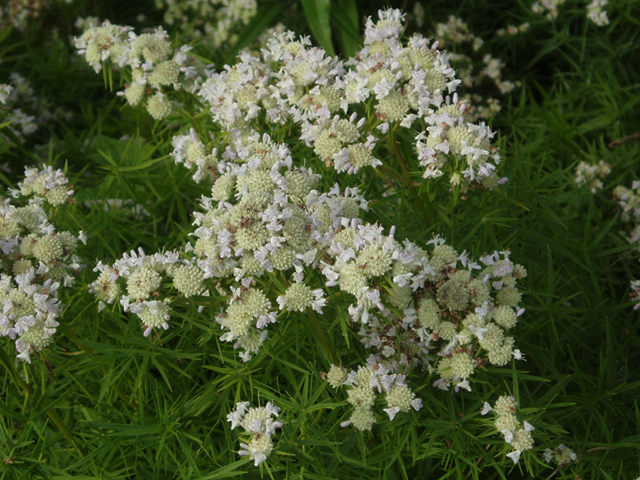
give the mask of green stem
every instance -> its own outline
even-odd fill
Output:
[[[331,362],[337,365],[339,364],[339,358],[332,349],[327,337],[326,336],[319,323],[314,311],[310,310],[308,313],[308,318],[309,318],[311,327],[320,342],[322,348],[324,352],[327,356]]]
[[[76,441],[71,430],[69,430],[54,408],[49,408],[50,404],[49,400],[43,399],[41,405],[55,425],[58,427],[62,434],[83,457],[87,455],[84,450]],[[29,396],[33,395],[35,390],[33,386],[21,379],[11,360],[3,349],[0,349],[0,363],[4,366],[16,384]]]
[[[430,205],[426,205],[416,190],[405,161],[395,140],[395,138],[390,132],[390,144],[392,144],[395,149],[399,163],[406,179],[405,183],[408,187],[415,202],[421,210],[423,221],[428,228],[432,228],[435,224],[435,218]]]

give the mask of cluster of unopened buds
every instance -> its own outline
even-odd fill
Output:
[[[87,237],[81,232],[78,236],[69,232],[56,232],[55,227],[49,220],[46,208],[57,207],[68,201],[72,193],[63,172],[46,167],[40,169],[26,169],[25,180],[18,184],[18,189],[8,192],[17,199],[29,198],[28,205],[15,206],[10,198],[4,198],[0,206],[0,304],[2,308],[0,315],[0,336],[7,336],[15,340],[19,359],[30,362],[30,353],[42,351],[49,344],[57,326],[62,307],[57,297],[61,284],[65,287],[72,285],[82,266],[75,254],[78,240],[85,242]]]
[[[521,456],[522,452],[533,449],[534,441],[531,432],[536,429],[527,421],[521,422],[516,415],[518,403],[513,396],[500,396],[493,407],[485,401],[481,414],[486,415],[492,410],[495,416],[494,428],[501,433],[506,442],[514,450],[506,455],[517,464]]]

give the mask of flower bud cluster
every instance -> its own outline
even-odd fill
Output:
[[[493,407],[485,401],[481,414],[485,415],[493,410],[495,417],[494,424],[494,428],[501,433],[507,443],[514,450],[506,456],[510,458],[517,464],[523,451],[533,449],[534,441],[531,432],[536,429],[527,421],[521,422],[516,415],[518,403],[513,396],[500,396]]]
[[[503,36],[507,35],[512,36],[528,31],[530,27],[530,23],[528,21],[517,26],[512,24],[507,26],[507,27],[496,30],[496,35]]]
[[[213,50],[217,50],[226,45],[232,45],[236,43],[238,33],[242,27],[246,26],[257,13],[257,0],[191,0],[187,2],[176,0],[155,0],[156,7],[164,10],[164,22],[171,26],[177,24],[181,32],[181,36],[191,42],[195,41]]]
[[[227,421],[231,423],[232,430],[239,426],[243,428],[245,433],[250,436],[246,443],[240,443],[242,449],[237,454],[244,456],[248,455],[254,461],[254,465],[257,466],[264,462],[272,452],[274,447],[272,437],[276,430],[282,427],[283,421],[274,421],[279,415],[280,408],[268,402],[265,407],[249,407],[250,402],[237,402],[236,409],[227,415]]]
[[[575,173],[575,182],[581,187],[587,187],[593,195],[603,188],[602,179],[611,173],[610,164],[601,160],[598,164],[592,165],[582,161],[576,166]]]
[[[586,17],[597,26],[602,27],[610,24],[607,12],[604,8],[610,2],[607,0],[592,0],[586,7]],[[534,13],[545,14],[547,19],[554,20],[559,16],[558,7],[564,4],[565,0],[541,0],[533,3],[531,8]]]
[[[9,100],[11,93],[14,88],[9,84],[0,84],[0,102],[4,105],[6,105],[8,100]]]
[[[86,60],[94,69],[98,74],[102,69],[102,63],[108,60],[117,65],[124,56],[128,40],[128,33],[133,31],[133,27],[114,25],[107,20],[101,26],[92,26],[84,32],[82,36],[75,39],[75,47],[79,50],[78,54],[84,54]]]
[[[617,200],[620,211],[620,220],[630,226],[620,233],[627,239],[629,243],[637,245],[640,240],[640,181],[632,181],[631,189],[621,185],[613,188],[613,199]],[[630,284],[632,291],[629,295],[635,303],[634,310],[640,309],[640,280],[633,280]]]
[[[377,420],[372,409],[378,395],[384,394],[387,408],[382,409],[392,421],[399,412],[407,412],[412,408],[419,411],[422,406],[422,400],[417,397],[405,383],[405,375],[393,373],[383,364],[378,363],[374,357],[370,355],[366,366],[360,366],[357,371],[352,371],[347,374],[345,368],[332,365],[326,379],[334,389],[344,385],[347,386],[347,400],[354,408],[349,420],[341,423],[342,427],[352,426],[357,430],[365,430],[370,431]]]
[[[470,389],[469,378],[478,367],[487,363],[502,366],[514,358],[523,359],[522,353],[514,347],[514,339],[504,334],[517,325],[517,319],[525,310],[517,307],[522,296],[515,285],[518,279],[527,276],[524,267],[511,263],[508,251],[480,257],[483,267],[436,238],[428,243],[433,245],[432,255],[408,241],[401,245],[391,236],[383,236],[381,227],[367,224],[346,227],[335,235],[328,253],[333,259],[333,263],[322,262],[322,272],[327,278],[327,286],[336,286],[357,300],[348,308],[352,320],[362,322],[360,333],[365,346],[374,350],[376,357],[395,372],[417,366],[427,366],[441,377],[434,385],[442,389],[450,387]],[[437,368],[430,367],[429,350],[439,348]]]
[[[578,456],[573,450],[563,444],[561,444],[553,449],[546,449],[543,455],[546,463],[553,461],[560,467],[564,467],[577,460]]]
[[[154,32],[136,35],[131,27],[114,25],[106,21],[99,27],[92,26],[80,37],[75,39],[75,44],[79,54],[84,54],[87,61],[98,73],[107,59],[121,68],[126,66],[131,68],[131,81],[119,95],[124,95],[130,105],[135,106],[146,100],[147,111],[156,120],[165,119],[175,106],[166,93],[171,90],[178,91],[183,89],[193,93],[198,87],[204,73],[204,65],[195,57],[187,54],[192,47],[185,45],[175,50],[168,39],[167,33],[159,26]]]
[[[4,199],[0,205],[0,303],[3,307],[0,316],[0,336],[8,336],[15,340],[19,359],[30,362],[30,354],[42,350],[50,343],[51,336],[55,333],[62,307],[57,298],[60,285],[69,286],[75,282],[74,277],[82,267],[75,253],[78,239],[85,242],[86,238],[82,232],[77,236],[69,232],[56,232],[43,207],[45,202],[58,206],[68,196],[67,181],[61,171],[55,171],[51,167],[40,169],[26,169],[26,181],[19,184],[19,189],[11,192],[15,199],[35,195],[26,206],[14,206],[10,198]],[[60,195],[48,195],[62,188]]]
[[[209,295],[204,284],[204,274],[197,266],[185,259],[180,259],[180,255],[174,251],[147,256],[141,248],[136,252],[125,253],[112,267],[99,262],[93,270],[101,273],[96,280],[89,285],[90,292],[99,300],[99,311],[118,300],[125,311],[136,314],[141,320],[144,329],[144,336],[148,336],[154,328],[168,329],[169,312],[172,299],[169,295],[171,287],[180,298],[188,298],[194,295]]]

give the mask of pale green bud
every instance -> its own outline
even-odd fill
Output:
[[[524,451],[529,450],[533,448],[534,442],[531,433],[523,429],[519,429],[514,432],[514,436],[511,445],[515,450]]]
[[[178,265],[172,273],[174,287],[186,298],[200,294],[203,289],[204,274],[196,265]]]
[[[380,100],[376,108],[378,113],[382,115],[386,120],[392,123],[399,121],[405,116],[409,109],[409,102],[406,97],[397,91],[393,91],[388,95]]]
[[[145,86],[137,84],[132,84],[125,88],[125,96],[128,102],[132,106],[137,106],[141,102],[144,97],[145,91]]]
[[[515,414],[518,404],[513,396],[504,395],[499,397],[495,404],[493,408],[497,416],[502,416],[510,414]]]
[[[421,326],[431,330],[435,330],[441,322],[440,310],[436,302],[432,299],[428,297],[423,297],[419,302],[417,315]]]
[[[515,307],[519,304],[522,296],[518,289],[514,287],[507,287],[501,289],[496,296],[496,301],[500,304],[508,306]]]
[[[54,259],[62,257],[63,253],[63,248],[59,240],[56,235],[47,235],[38,239],[33,246],[33,256],[37,259],[45,263],[51,263]]]
[[[171,113],[172,107],[171,103],[163,93],[157,92],[155,95],[148,99],[147,110],[152,117],[156,120],[161,120],[167,117]]]
[[[214,200],[219,201],[227,201],[233,194],[236,181],[236,177],[231,173],[226,173],[217,179],[212,188],[212,196]]]
[[[172,61],[165,61],[156,65],[149,77],[149,82],[152,87],[159,88],[162,86],[172,85],[178,81],[180,70],[180,66],[176,63]]]
[[[401,412],[408,412],[411,406],[411,402],[415,399],[415,395],[408,387],[395,384],[389,390],[386,394],[386,400],[389,408],[399,408]]]
[[[494,428],[499,431],[507,430],[513,432],[517,430],[519,426],[519,423],[515,414],[511,413],[505,413],[507,414],[497,416],[494,422]]]
[[[302,283],[294,283],[286,290],[284,298],[287,310],[292,311],[297,311],[302,312],[312,304],[314,298],[313,293],[309,287]]]
[[[374,415],[369,408],[359,407],[359,408],[355,408],[351,416],[350,421],[353,426],[357,430],[363,430],[370,431],[376,422]]]
[[[146,299],[151,293],[159,288],[161,283],[161,277],[159,273],[150,267],[138,267],[131,273],[127,279],[127,291],[130,296],[136,299]]]
[[[449,310],[456,311],[463,310],[469,305],[470,294],[467,285],[455,278],[452,278],[438,288],[437,297],[438,302],[445,305]]]
[[[330,370],[327,374],[326,379],[330,386],[334,388],[338,388],[344,384],[348,377],[346,369],[342,366],[338,366],[331,364]]]
[[[504,328],[508,330],[514,327],[517,323],[517,316],[515,311],[510,307],[504,305],[497,308],[494,312],[493,317],[493,321]]]

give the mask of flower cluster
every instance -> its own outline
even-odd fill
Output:
[[[539,2],[537,1],[532,4],[532,10],[534,13],[545,14],[548,19],[554,19],[558,17],[558,7],[562,5],[566,0],[542,0]]]
[[[495,417],[494,424],[494,428],[502,434],[506,442],[514,450],[506,456],[510,458],[517,464],[523,451],[532,450],[534,443],[531,433],[535,428],[525,420],[522,424],[516,415],[518,403],[513,396],[500,396],[492,408],[489,403],[485,402],[481,414],[485,415],[493,410]]]
[[[68,122],[71,118],[71,114],[61,107],[52,111],[50,103],[46,98],[37,96],[35,90],[27,80],[16,72],[12,72],[9,78],[11,83],[0,85],[0,103],[7,106],[6,109],[0,109],[1,118],[3,122],[11,122],[8,128],[21,142],[38,130],[38,125],[64,120]],[[13,141],[4,134],[0,134],[0,139],[10,145]]]
[[[374,350],[376,359],[395,372],[417,366],[428,366],[441,377],[434,385],[444,390],[450,387],[470,389],[469,378],[477,368],[487,363],[501,366],[513,359],[523,359],[522,353],[514,347],[514,337],[505,336],[505,332],[514,328],[525,309],[517,307],[522,297],[515,284],[517,280],[526,276],[525,268],[510,261],[508,251],[480,257],[482,266],[437,238],[429,242],[433,247],[431,255],[407,240],[402,245],[393,238],[394,231],[386,237],[379,226],[368,225],[348,226],[336,234],[328,251],[334,263],[322,262],[322,272],[327,278],[327,286],[336,286],[357,300],[348,308],[352,320],[362,322],[360,334],[366,347]],[[428,354],[431,349],[439,349],[437,368],[430,367],[432,358]]]
[[[0,18],[3,22],[2,23],[6,22],[11,24],[20,31],[24,31],[28,26],[38,19],[46,8],[51,4],[50,0],[15,0],[6,3],[4,8],[0,8]]]
[[[399,412],[407,412],[412,408],[419,411],[422,406],[422,400],[416,397],[414,393],[405,383],[405,375],[393,373],[384,365],[377,362],[372,355],[367,361],[367,365],[359,367],[357,371],[346,372],[344,367],[332,365],[325,379],[334,388],[347,385],[347,400],[354,408],[349,420],[341,423],[342,427],[352,426],[358,430],[366,430],[370,431],[376,422],[376,418],[372,410],[376,400],[376,394],[383,394],[388,408],[382,409],[392,421]]]
[[[74,283],[74,277],[82,267],[76,254],[77,240],[86,241],[84,234],[75,235],[69,232],[56,232],[45,211],[45,202],[56,207],[65,201],[70,193],[66,186],[67,180],[62,173],[49,167],[41,170],[27,168],[25,181],[19,184],[19,189],[11,192],[15,198],[32,196],[26,206],[14,206],[10,198],[4,199],[0,205],[0,303],[3,307],[0,316],[0,336],[8,336],[15,340],[19,359],[30,362],[30,354],[41,350],[49,344],[57,326],[62,307],[57,297],[61,282],[66,287]]]
[[[188,298],[195,295],[209,295],[204,285],[204,273],[188,259],[181,259],[178,252],[157,253],[148,257],[141,248],[136,252],[125,253],[112,267],[99,262],[94,270],[101,273],[89,287],[100,303],[100,309],[119,300],[124,310],[136,314],[141,320],[144,329],[144,335],[148,336],[154,328],[168,329],[169,311],[172,298],[167,291],[172,288],[174,294],[182,298]],[[126,283],[126,293],[124,296],[121,283]]]
[[[633,291],[628,294],[635,303],[634,310],[640,309],[640,280],[632,280],[630,286],[632,290]]]
[[[530,27],[530,23],[526,22],[517,26],[515,25],[509,25],[505,28],[498,29],[496,32],[497,35],[500,36],[510,35],[511,36],[528,31]]]
[[[591,21],[598,26],[605,26],[609,24],[609,21],[607,13],[603,8],[609,3],[608,0],[593,0],[587,7],[587,18]]]
[[[437,50],[437,43],[430,46],[428,40],[415,34],[405,47],[399,38],[404,29],[404,16],[397,10],[379,11],[379,22],[367,21],[363,48],[355,57],[345,61],[329,56],[320,48],[311,46],[308,38],[302,37],[297,41],[292,31],[274,35],[258,57],[244,52],[237,63],[223,72],[215,73],[203,83],[200,95],[209,107],[214,122],[237,137],[247,134],[264,122],[279,124],[291,121],[300,126],[300,138],[313,148],[319,158],[340,171],[357,172],[361,167],[381,165],[381,161],[374,155],[379,140],[373,132],[385,134],[392,128],[410,128],[417,125],[421,131],[416,140],[421,165],[426,167],[425,178],[440,176],[445,165],[469,182],[495,176],[495,165],[501,160],[489,145],[494,134],[483,124],[474,124],[469,121],[466,104],[448,96],[453,94],[460,83],[449,63],[449,56]],[[372,104],[375,118],[360,118],[364,103]]]
[[[261,465],[272,452],[274,446],[272,436],[275,432],[275,430],[282,427],[283,421],[274,421],[273,417],[278,418],[280,409],[268,401],[265,407],[249,407],[250,402],[237,402],[236,409],[227,415],[227,419],[231,424],[232,430],[239,426],[243,428],[245,433],[251,436],[247,443],[240,443],[242,449],[237,454],[244,456],[249,455],[254,462],[255,466]]]
[[[578,457],[576,453],[571,449],[563,444],[561,444],[553,449],[546,449],[544,453],[544,458],[547,464],[553,461],[560,467],[563,467],[568,465],[572,462],[576,461]]]
[[[367,209],[367,204],[357,188],[341,191],[337,186],[327,193],[317,192],[318,175],[306,167],[295,167],[287,145],[274,143],[268,135],[254,135],[228,145],[222,155],[206,154],[204,145],[193,132],[174,138],[175,162],[199,166],[194,178],[199,181],[206,175],[214,180],[210,196],[201,199],[202,211],[194,213],[194,242],[185,245],[184,251],[192,260],[178,260],[179,254],[173,252],[148,256],[142,252],[126,255],[111,267],[99,264],[100,277],[91,286],[100,302],[112,303],[119,299],[125,310],[138,314],[146,328],[145,335],[155,327],[168,328],[169,299],[159,300],[163,274],[173,278],[173,288],[185,297],[197,294],[208,295],[201,283],[208,278],[217,279],[216,290],[229,298],[226,306],[216,319],[224,331],[221,340],[234,343],[235,347],[245,349],[240,358],[247,362],[266,339],[268,324],[275,323],[278,310],[301,312],[309,308],[321,313],[326,301],[322,289],[311,289],[305,282],[305,268],[315,264],[329,247],[336,232],[344,226],[357,221],[361,209]],[[256,285],[262,277],[279,271],[286,274],[285,290],[276,298],[269,298],[269,294]],[[126,278],[128,294],[124,296],[118,278]],[[183,286],[183,276],[193,282],[193,287]]]
[[[41,169],[33,168],[26,168],[24,181],[18,184],[18,189],[9,191],[15,199],[21,196],[28,197],[33,196],[33,202],[39,204],[46,202],[55,207],[70,201],[70,197],[74,192],[67,186],[68,181],[63,172],[59,170],[55,170],[50,166]]]
[[[582,161],[576,166],[575,173],[575,182],[581,187],[587,187],[593,195],[603,188],[602,179],[608,175],[611,171],[610,165],[602,160],[598,164],[592,165]]]
[[[378,133],[387,134],[390,128],[418,129],[415,145],[425,178],[437,178],[448,170],[453,183],[482,182],[492,188],[498,185],[495,169],[501,158],[491,146],[493,132],[483,123],[472,123],[468,103],[453,95],[460,82],[450,64],[450,55],[437,50],[438,42],[432,45],[422,36],[414,35],[405,46],[400,39],[404,27],[404,16],[398,9],[379,11],[379,22],[367,19],[363,49],[346,61],[327,55],[323,49],[311,46],[307,36],[296,40],[293,32],[274,33],[258,56],[243,51],[237,63],[221,72],[205,72],[195,59],[186,55],[189,46],[173,53],[164,31],[135,36],[130,27],[119,27],[106,22],[100,27],[91,27],[75,44],[98,72],[104,60],[132,67],[132,80],[123,92],[130,104],[137,105],[148,95],[147,109],[157,119],[166,117],[171,111],[171,104],[164,90],[171,85],[177,90],[183,88],[201,97],[218,127],[236,140],[252,135],[267,123],[281,125],[288,122],[299,126],[299,135],[321,160],[341,171],[355,173],[361,168],[383,164],[375,153],[379,140]],[[498,81],[500,62],[487,56],[485,74]]]
[[[596,25],[601,27],[609,24],[609,20],[607,12],[602,8],[609,4],[609,0],[592,0],[586,7],[587,18]],[[553,20],[558,17],[558,9],[566,0],[542,0],[539,2],[537,1],[532,4],[532,9],[533,13],[546,14],[546,19]]]
[[[640,181],[633,181],[630,189],[620,185],[614,188],[613,193],[614,200],[618,200],[618,205],[620,209],[620,218],[622,222],[631,224],[632,230],[628,235],[625,235],[630,243],[636,243],[640,238]]]
[[[212,50],[217,50],[226,45],[233,45],[237,40],[237,35],[241,28],[248,24],[257,12],[257,0],[192,0],[188,2],[173,0],[155,0],[156,7],[165,11],[164,20],[167,25],[178,25],[182,36],[190,41],[197,41]]]
[[[194,252],[198,265],[205,273],[205,278],[232,279],[230,300],[225,311],[218,316],[217,320],[226,332],[220,339],[235,342],[236,348],[244,347],[243,360],[248,361],[266,337],[265,326],[276,321],[276,313],[266,293],[251,286],[259,277],[274,272],[293,272],[287,289],[276,299],[281,310],[304,311],[307,307],[321,312],[325,302],[321,289],[313,290],[304,284],[305,267],[314,264],[342,224],[355,220],[367,204],[357,189],[348,189],[341,194],[337,187],[325,194],[314,190],[319,178],[309,168],[293,167],[290,153],[286,145],[274,143],[266,133],[228,147],[217,165],[211,198],[202,198],[203,211],[194,214],[196,244],[186,247]]]
[[[135,106],[145,101],[147,110],[154,119],[159,120],[166,118],[171,112],[174,106],[167,94],[170,90],[178,91],[183,89],[193,93],[198,87],[204,73],[204,65],[194,56],[187,54],[191,48],[186,45],[174,50],[168,39],[167,33],[159,26],[154,32],[136,35],[131,27],[114,25],[107,21],[100,26],[92,26],[74,41],[79,54],[85,54],[85,59],[99,73],[103,63],[108,60],[120,67],[127,66],[131,68],[131,80],[119,94],[124,96],[130,105]]]

